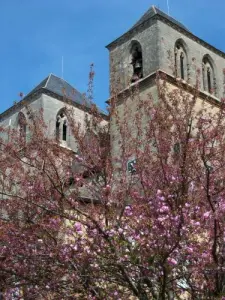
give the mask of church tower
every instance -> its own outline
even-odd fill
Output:
[[[190,92],[193,89],[196,82],[197,70],[199,74],[200,89],[199,94],[200,101],[205,99],[211,105],[218,106],[221,98],[224,97],[224,81],[225,53],[224,53],[196,36],[192,33],[182,24],[173,18],[169,16],[154,6],[152,6],[140,19],[132,28],[107,46],[110,57],[110,81],[111,99],[116,92],[117,96],[116,107],[119,115],[123,118],[125,108],[130,107],[134,114],[138,109],[137,104],[131,100],[130,90],[138,81],[139,97],[146,97],[150,94],[155,99],[157,99],[157,87],[155,81],[157,72],[166,75],[166,80],[174,87],[182,87]],[[119,152],[119,135],[116,127],[115,120],[111,120],[111,128],[112,150],[113,155]],[[129,117],[130,126],[132,126],[132,114]]]
[[[201,69],[201,91],[214,98],[221,98],[223,95],[223,70],[225,66],[225,53],[224,53],[196,36],[192,33],[182,24],[173,18],[169,16],[154,6],[152,6],[131,29],[111,43],[107,46],[110,56],[110,84],[112,89],[115,82],[117,83],[117,87],[120,91],[124,90],[137,80],[144,81],[151,76],[157,71],[161,71],[172,77],[179,77],[189,84],[194,84],[196,79],[195,75],[196,67]]]

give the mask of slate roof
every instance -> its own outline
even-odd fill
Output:
[[[52,74],[51,74],[48,76],[42,81],[30,92],[24,96],[24,98],[16,104],[12,106],[8,109],[2,113],[0,115],[0,119],[2,118],[12,111],[16,108],[24,105],[24,103],[30,99],[32,99],[32,96],[36,94],[37,93],[53,93],[54,98],[54,94],[59,97],[63,99],[65,98],[71,100],[76,104],[85,108],[90,109],[93,104],[89,99],[82,94],[76,89],[71,85],[63,79],[56,76]],[[107,118],[108,116],[106,112],[98,107],[97,108],[99,112],[100,113]]]
[[[93,104],[89,99],[82,94],[76,89],[71,85],[63,79],[58,77],[53,74],[51,74],[47,77],[29,93],[23,98],[25,99],[36,92],[42,90],[43,92],[46,91],[52,92],[61,97],[66,97],[66,98],[71,100],[75,103],[79,105],[81,105],[87,108],[91,108]],[[105,115],[107,113],[99,108],[98,107],[99,112]]]
[[[140,25],[146,21],[150,19],[156,15],[158,15],[180,27],[188,31],[188,30],[184,25],[168,15],[159,9],[155,6],[153,5],[139,20],[131,29],[133,29]]]
[[[51,74],[47,77],[38,85],[28,94],[24,98],[28,97],[41,89],[44,93],[45,90],[48,91],[52,92],[62,97],[65,97],[80,105],[84,105],[89,108],[91,107],[91,102],[86,98],[77,90],[63,79],[56,76],[52,74]]]

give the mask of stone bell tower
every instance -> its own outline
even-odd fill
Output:
[[[146,83],[146,79],[151,76],[159,70],[174,78],[179,77],[187,83],[191,85],[195,83],[196,75],[196,68],[199,68],[201,72],[201,90],[209,96],[219,98],[223,96],[223,80],[224,82],[223,69],[225,66],[225,53],[224,53],[196,36],[192,33],[182,24],[173,18],[169,16],[154,6],[152,6],[140,19],[138,22],[125,33],[107,46],[110,56],[110,82],[111,90],[117,83],[117,90],[121,91],[126,89],[133,83],[140,79],[140,85]]]
[[[196,81],[196,71],[198,70],[200,86],[199,97],[200,104],[203,99],[210,105],[219,106],[220,98],[225,96],[224,87],[224,83],[225,53],[224,53],[196,36],[192,33],[182,24],[173,18],[169,16],[154,6],[152,6],[140,19],[138,22],[125,33],[107,46],[110,57],[110,81],[111,99],[116,91],[117,97],[116,107],[122,121],[124,114],[124,110],[128,108],[133,112],[125,119],[129,121],[130,127],[135,126],[133,121],[134,113],[139,109],[137,102],[131,99],[130,88],[135,86],[138,81],[139,97],[146,97],[150,94],[154,99],[158,100],[158,93],[155,79],[157,72],[164,74],[171,88],[180,87],[192,94]],[[119,137],[114,120],[111,120],[112,153],[116,155],[119,150]]]

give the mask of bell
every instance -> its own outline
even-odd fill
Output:
[[[135,63],[135,67],[134,65],[135,69],[138,69],[142,67],[141,63],[139,62],[141,61],[136,61]]]

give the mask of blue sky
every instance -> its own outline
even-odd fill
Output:
[[[1,36],[0,59],[0,85],[1,89],[0,112],[10,107],[14,101],[19,99],[19,91],[26,94],[50,73],[61,76],[61,65],[62,55],[64,59],[64,79],[82,92],[87,92],[89,65],[94,62],[95,68],[95,101],[101,108],[105,108],[105,101],[108,97],[109,70],[108,65],[108,51],[105,46],[130,28],[145,12],[153,3],[163,11],[167,11],[167,0],[128,0],[4,0],[0,0],[0,29]],[[182,22],[193,33],[225,52],[225,25],[224,21],[225,5],[224,0],[178,0],[169,0],[171,16]]]

